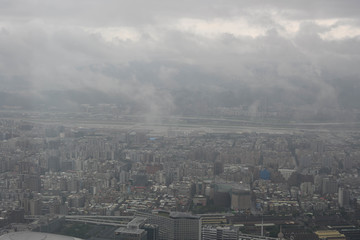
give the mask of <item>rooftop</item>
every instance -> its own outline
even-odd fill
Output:
[[[26,231],[24,232],[14,232],[10,233],[0,236],[0,240],[40,240],[38,239],[45,240],[81,240],[81,239],[68,236],[59,235],[46,233],[34,232],[30,232]]]
[[[141,229],[129,228],[122,227],[118,228],[116,231],[115,229],[115,234],[125,233],[128,234],[140,234],[144,232],[146,230]]]
[[[201,217],[199,216],[193,215],[189,213],[179,212],[171,212],[170,215],[171,218],[181,218],[194,219],[198,219]]]

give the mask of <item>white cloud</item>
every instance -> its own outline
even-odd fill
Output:
[[[359,17],[351,13],[353,9],[330,0],[328,5],[316,8],[315,3],[309,5],[292,1],[276,1],[275,6],[264,5],[264,1],[231,1],[227,2],[211,0],[166,2],[145,1],[139,8],[140,1],[110,1],[106,4],[100,1],[89,0],[72,2],[65,0],[57,2],[55,7],[43,0],[26,2],[8,1],[0,10],[0,83],[2,88],[10,89],[13,81],[13,91],[21,84],[15,84],[18,78],[29,83],[30,90],[37,91],[60,89],[95,89],[105,93],[125,95],[138,101],[147,101],[141,96],[141,91],[146,92],[149,99],[154,99],[151,106],[155,112],[161,100],[157,87],[162,87],[171,89],[189,88],[228,89],[232,90],[242,84],[252,88],[267,91],[277,87],[295,94],[297,91],[311,95],[323,85],[325,90],[321,94],[325,96],[327,91],[336,96],[337,89],[331,87],[330,81],[339,81],[333,79],[359,79],[360,71],[356,63],[360,58],[358,42],[347,40],[360,36]],[[314,92],[306,93],[315,84]],[[171,95],[168,102],[171,106]]]
[[[176,27],[180,30],[197,34],[207,37],[217,37],[223,34],[230,34],[235,36],[256,37],[265,35],[267,29],[260,26],[250,25],[245,18],[226,19],[222,19],[218,18],[210,20],[196,19],[188,18],[184,18],[179,20]]]
[[[140,39],[141,35],[138,30],[132,27],[106,27],[90,28],[88,27],[83,29],[89,33],[96,34],[100,34],[100,35],[105,41],[110,42],[116,42],[117,40],[128,41],[137,41]]]
[[[325,40],[339,40],[351,38],[358,37],[360,36],[360,27],[353,26],[349,25],[341,25],[331,28],[329,31],[322,33],[319,34],[322,39]]]
[[[342,19],[336,18],[332,18],[330,19],[320,19],[314,20],[315,23],[321,26],[323,26],[330,27],[334,25],[340,21],[346,21],[350,19]]]

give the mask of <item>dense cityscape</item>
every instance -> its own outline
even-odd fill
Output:
[[[59,233],[90,239],[197,239],[270,239],[274,238],[295,239],[327,239],[323,236],[336,236],[340,239],[358,239],[360,234],[358,200],[360,196],[359,177],[360,133],[356,131],[299,129],[291,128],[279,130],[263,127],[237,130],[232,126],[228,129],[199,128],[192,118],[192,124],[154,128],[147,124],[115,122],[107,117],[100,118],[98,113],[88,113],[87,122],[76,113],[65,115],[72,119],[72,123],[60,124],[63,113],[53,112],[42,113],[48,118],[39,119],[40,115],[15,111],[1,112],[4,118],[0,121],[1,177],[0,181],[1,195],[1,233],[24,230]],[[86,225],[104,226],[105,230],[93,230],[96,236],[89,234]],[[86,231],[82,233],[74,230],[74,226],[85,226]]]
[[[360,0],[225,0],[131,0],[60,0],[0,0],[0,240],[360,240]]]

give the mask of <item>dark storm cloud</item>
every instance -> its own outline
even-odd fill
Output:
[[[227,107],[238,104],[257,105],[262,98],[273,103],[293,106],[314,111],[326,107],[356,106],[355,102],[359,100],[354,91],[359,88],[360,71],[358,67],[360,55],[359,39],[360,33],[358,10],[360,6],[359,1],[337,1],[333,0],[305,1],[217,1],[213,0],[189,1],[97,1],[93,0],[65,1],[26,0],[22,1],[2,0],[0,11],[0,91],[32,96],[36,99],[47,98],[50,92],[59,91],[71,101],[83,103],[73,93],[82,91],[85,100],[87,92],[99,92],[98,96],[108,96],[114,102],[131,101],[141,105],[154,115],[170,112],[180,99],[178,91],[196,91],[217,96]],[[220,105],[212,99],[206,99],[215,106]],[[99,102],[108,100],[99,97]]]

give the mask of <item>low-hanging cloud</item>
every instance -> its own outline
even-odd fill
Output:
[[[3,1],[0,20],[0,91],[28,98],[45,102],[50,93],[59,92],[75,105],[85,103],[69,93],[99,93],[99,102],[106,101],[118,104],[136,104],[142,111],[155,115],[189,112],[188,108],[180,110],[179,102],[190,103],[179,98],[191,96],[197,103],[189,104],[194,106],[201,103],[211,107],[229,106],[233,107],[247,105],[254,111],[265,101],[270,105],[316,112],[322,109],[360,108],[356,102],[360,100],[355,91],[360,87],[360,71],[358,67],[360,59],[360,23],[354,9],[359,5],[358,1],[311,1],[307,4],[288,1],[231,1],[225,3],[218,1],[208,1],[204,2],[182,1],[171,3],[167,1],[146,1],[110,1],[105,4],[99,1],[62,1],[52,5],[45,1]]]

